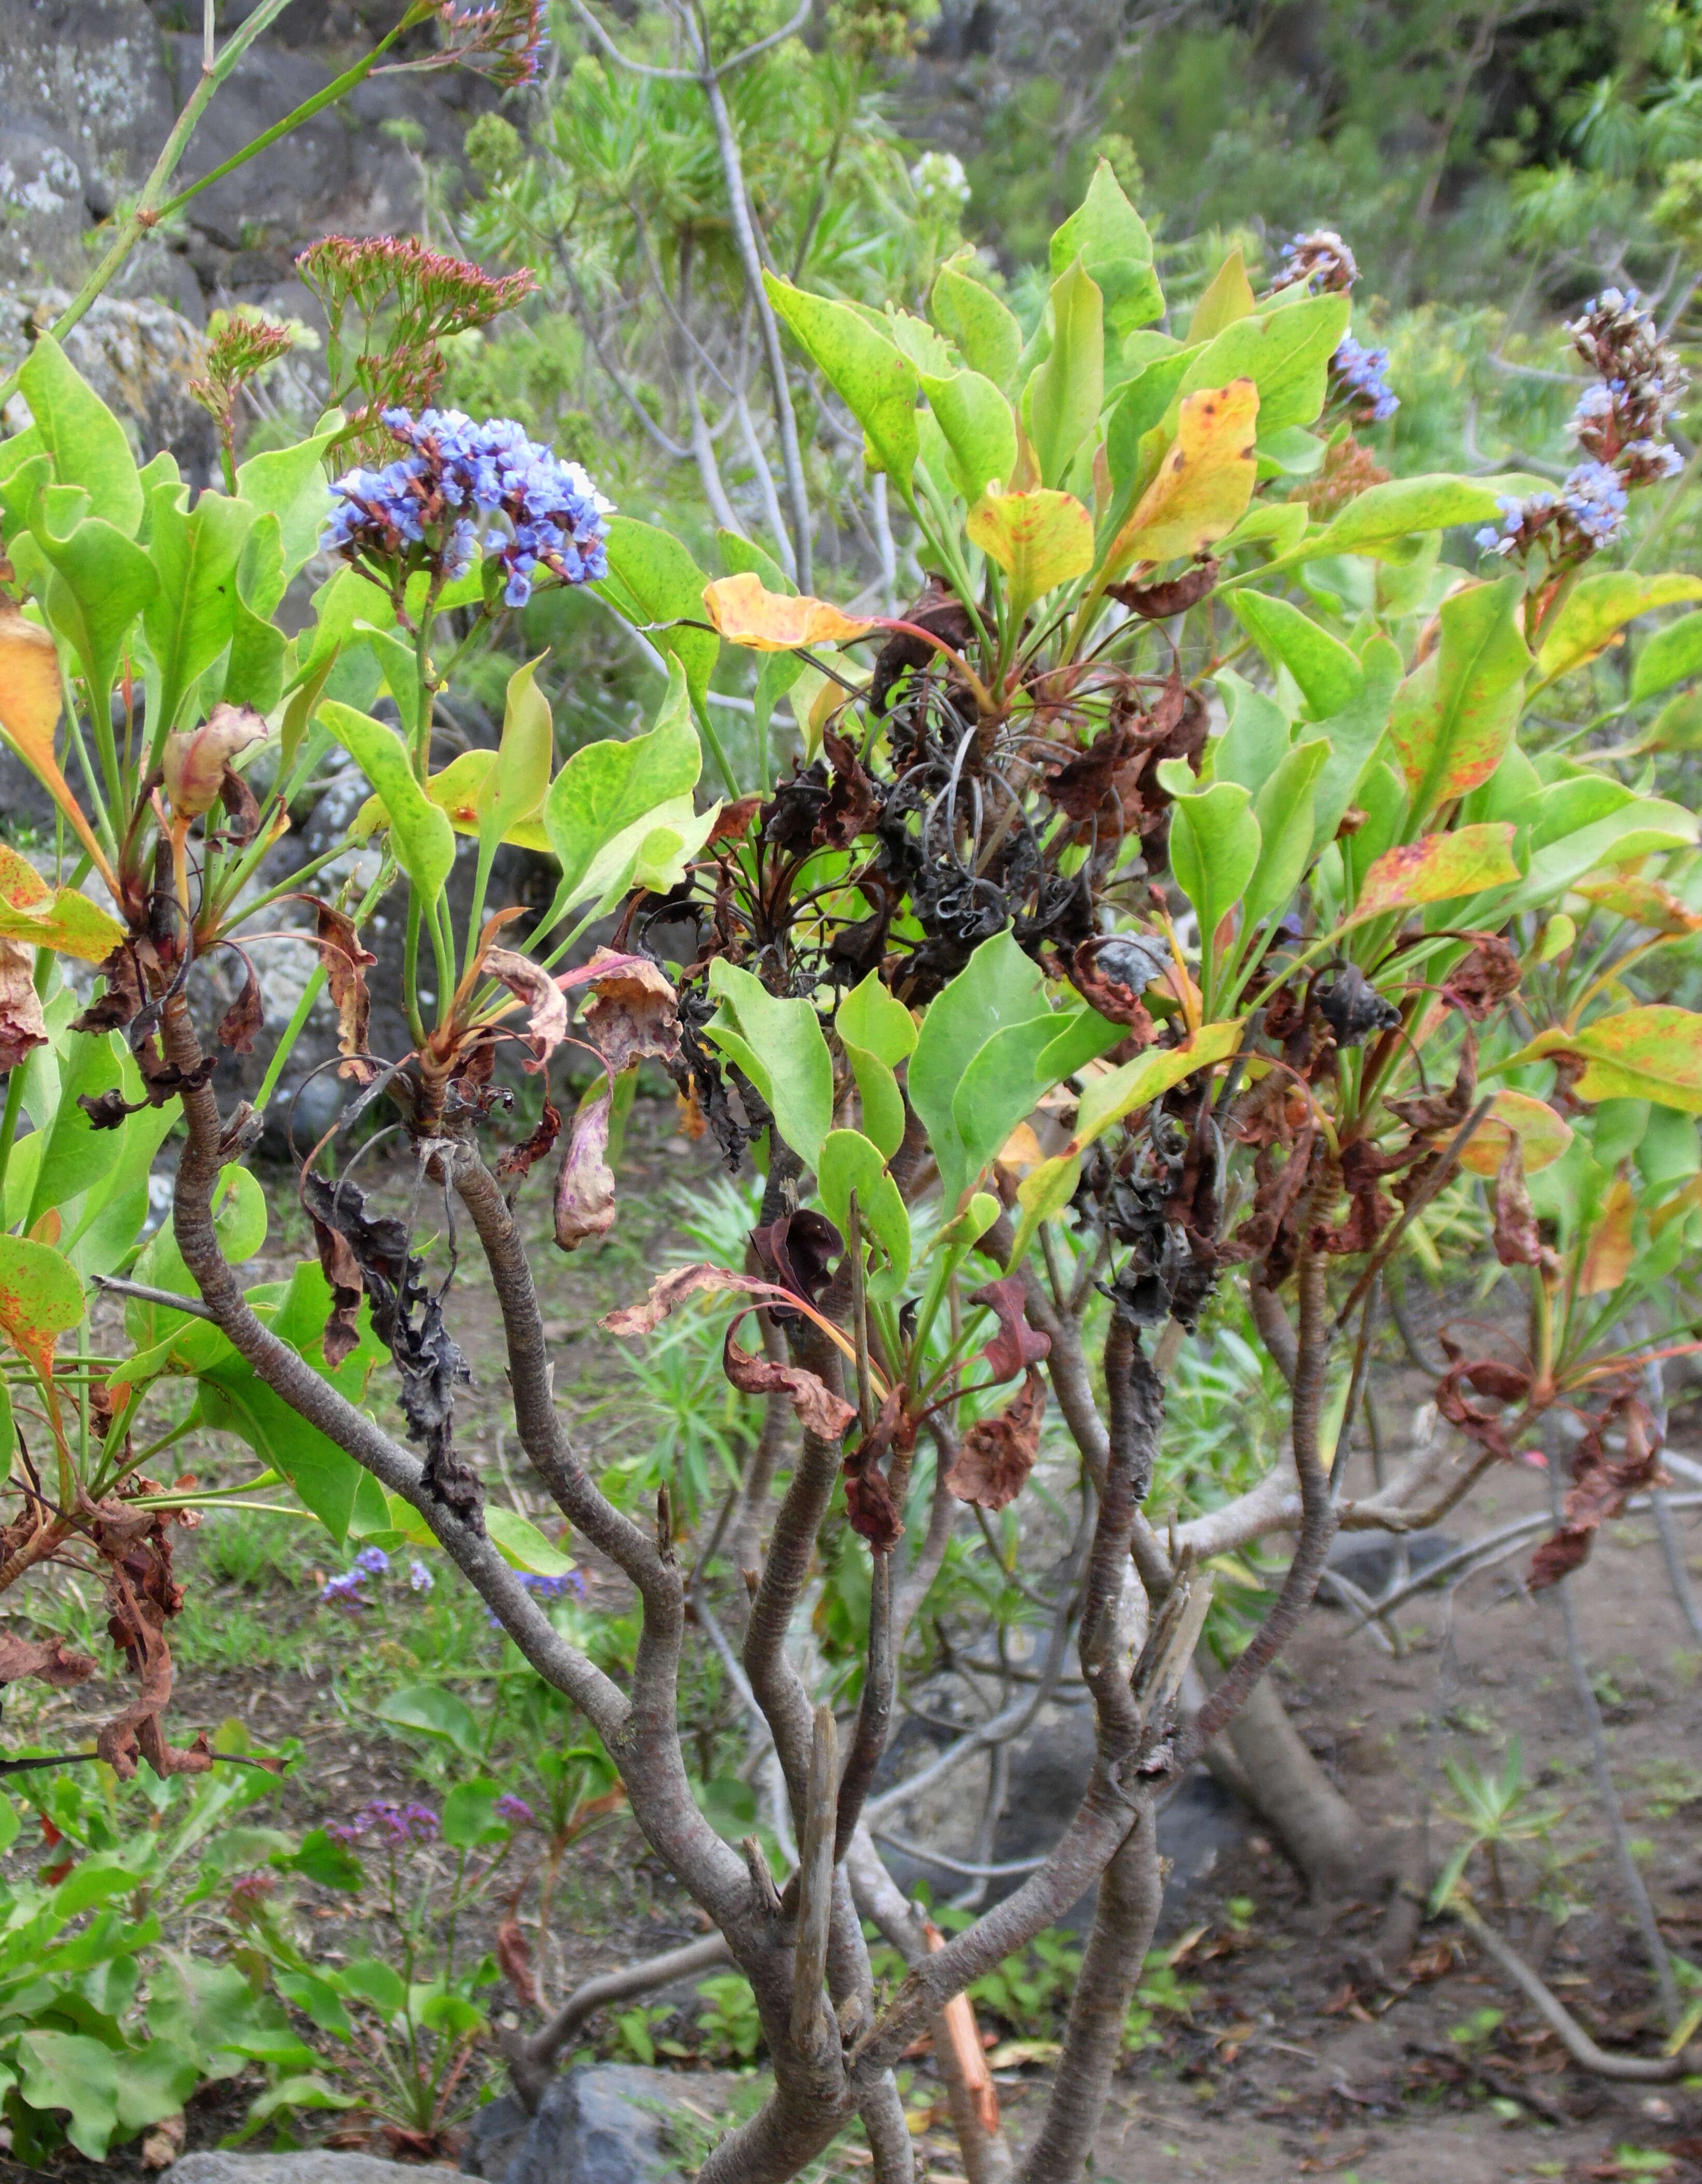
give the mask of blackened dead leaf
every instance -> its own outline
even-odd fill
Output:
[[[244,968],[244,982],[236,999],[221,1017],[217,1030],[219,1042],[240,1055],[251,1055],[264,1025],[264,1006],[259,983],[253,963],[242,950],[236,950]]]
[[[832,777],[829,796],[817,818],[813,838],[816,846],[843,849],[868,828],[880,805],[876,788],[863,767],[855,745],[830,728],[824,735],[824,749],[832,767]]]
[[[1359,1046],[1371,1035],[1397,1028],[1401,1021],[1399,1011],[1372,987],[1359,967],[1349,963],[1336,977],[1330,986],[1318,994],[1318,1009],[1334,1034],[1337,1047],[1345,1049]]]
[[[1024,1285],[1020,1276],[1011,1275],[987,1284],[972,1294],[970,1301],[993,1311],[999,1322],[1000,1334],[982,1348],[982,1356],[989,1367],[995,1384],[1014,1379],[1050,1354],[1050,1337],[1031,1328],[1026,1319]]]
[[[735,1340],[736,1321],[729,1326],[724,1342],[723,1363],[727,1379],[740,1391],[750,1395],[786,1394],[805,1430],[825,1440],[837,1442],[856,1417],[855,1407],[832,1391],[818,1376],[806,1369],[746,1351]]]
[[[130,944],[121,944],[99,965],[105,981],[104,992],[73,1021],[71,1029],[91,1034],[122,1028],[130,1023],[144,1005],[140,972]]]
[[[603,1235],[613,1223],[615,1212],[615,1178],[606,1159],[612,1112],[612,1090],[605,1082],[594,1097],[583,1103],[576,1115],[557,1183],[554,1199],[554,1237],[559,1248],[570,1251],[589,1238]]]
[[[930,571],[924,592],[902,617],[916,629],[928,631],[961,654],[971,641],[974,628],[967,610],[943,577]],[[893,632],[877,655],[869,690],[869,710],[876,719],[886,714],[888,696],[903,673],[945,665],[936,648],[912,632]]]
[[[751,1240],[764,1266],[776,1282],[806,1302],[816,1305],[832,1276],[830,1262],[843,1250],[843,1239],[835,1225],[822,1214],[808,1209],[782,1217],[751,1232]]]
[[[1001,1413],[976,1421],[965,1432],[956,1459],[944,1482],[956,1499],[995,1512],[1007,1507],[1022,1489],[1037,1457],[1040,1429],[1046,1401],[1046,1386],[1038,1372],[1030,1368],[1024,1384]]]

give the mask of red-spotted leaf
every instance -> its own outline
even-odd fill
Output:
[[[1438,648],[1408,677],[1397,692],[1388,733],[1410,787],[1412,814],[1420,818],[1486,781],[1501,762],[1519,715],[1531,656],[1518,624],[1517,611],[1523,598],[1523,578],[1515,572],[1496,582],[1468,585],[1453,593],[1441,606]]]
[[[51,1375],[53,1354],[58,1336],[77,1325],[85,1311],[84,1290],[77,1275],[64,1256],[43,1244],[0,1234],[0,1333],[46,1377]]]
[[[1540,1033],[1523,1049],[1494,1067],[1503,1072],[1544,1057],[1555,1061],[1571,1095],[1588,1102],[1616,1098],[1644,1099],[1683,1112],[1702,1113],[1702,1016],[1673,1005],[1650,1005],[1632,1008],[1577,1029],[1555,1025]]]
[[[1371,917],[1477,893],[1518,881],[1521,875],[1512,852],[1515,828],[1510,822],[1477,823],[1392,849],[1376,859],[1366,872],[1357,905],[1345,924],[1354,924]]]

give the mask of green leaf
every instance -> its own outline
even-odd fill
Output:
[[[306,2015],[319,2030],[346,2041],[353,2036],[353,2024],[334,1989],[323,1979],[310,1972],[279,1971],[273,1974],[273,1982],[282,1998]]]
[[[249,2137],[279,2114],[293,2110],[344,2110],[362,2105],[360,2096],[336,2091],[319,2073],[310,2073],[285,2078],[259,2095],[248,2107],[242,2131],[236,2136],[237,2143]]]
[[[362,770],[386,808],[398,860],[424,901],[434,902],[453,866],[456,848],[454,830],[446,813],[430,800],[414,773],[407,748],[397,733],[372,717],[338,701],[325,699],[320,708],[321,720]]]
[[[1346,294],[1329,293],[1239,319],[1226,326],[1195,353],[1176,389],[1178,399],[1199,390],[1222,387],[1240,377],[1252,378],[1259,390],[1258,422],[1261,440],[1288,426],[1311,426],[1321,414],[1327,393],[1329,361],[1347,329],[1351,305]]]
[[[970,1174],[977,1177],[999,1154],[1015,1128],[1030,1114],[1047,1091],[1118,1041],[1122,1030],[1087,1007],[1048,1013],[995,1031],[971,1058],[953,1098],[953,1122]]]
[[[164,2118],[179,2113],[202,2079],[198,2056],[169,2040],[154,2036],[140,2048],[120,2053],[116,2076],[116,2123],[119,2134],[128,2138]]]
[[[364,1886],[365,1872],[350,1847],[336,1841],[323,1829],[315,1829],[304,1836],[294,1852],[271,1859],[270,1863],[286,1871],[298,1872],[317,1886],[350,1894],[359,1892]]]
[[[1199,919],[1202,962],[1212,961],[1218,928],[1225,915],[1242,897],[1259,863],[1262,839],[1248,789],[1237,783],[1218,782],[1204,791],[1178,796],[1173,803],[1169,857],[1176,879],[1193,906]]]
[[[1245,270],[1243,249],[1238,245],[1230,252],[1195,305],[1189,321],[1187,339],[1192,343],[1210,339],[1229,326],[1254,314],[1257,304]]]
[[[1490,778],[1508,747],[1521,710],[1531,656],[1516,621],[1523,594],[1523,578],[1517,571],[1497,581],[1464,587],[1444,601],[1440,610],[1441,638],[1438,649],[1410,675],[1397,691],[1388,733],[1411,793],[1410,825],[1416,828],[1437,809]]]
[[[840,1002],[835,1025],[856,1079],[862,1104],[864,1131],[885,1158],[890,1159],[902,1142],[905,1122],[904,1100],[896,1080],[895,1068],[915,1048],[918,1034],[912,1014],[882,986],[876,972],[872,972]]]
[[[63,1206],[110,1173],[117,1148],[110,1134],[95,1131],[87,1112],[76,1103],[81,1095],[100,1096],[121,1086],[121,1045],[115,1034],[70,1033],[62,1060],[59,1095],[56,1108],[47,1123],[32,1195],[23,1223],[31,1229],[47,1210]]]
[[[1269,694],[1245,682],[1237,672],[1221,668],[1214,677],[1226,708],[1227,724],[1222,736],[1209,745],[1210,771],[1213,780],[1236,783],[1255,793],[1287,755],[1291,744],[1291,724],[1286,714]]]
[[[287,644],[283,631],[272,620],[285,588],[281,538],[277,517],[269,514],[260,518],[250,529],[239,560],[236,601],[225,670],[217,684],[217,698],[229,704],[247,705],[263,714],[270,713],[281,697]],[[210,710],[212,677],[201,692],[198,710]]]
[[[1676,683],[1702,674],[1702,613],[1692,613],[1667,624],[1656,632],[1641,646],[1632,674],[1630,696],[1634,703],[1660,694]]]
[[[1045,488],[1060,488],[1079,448],[1096,425],[1104,396],[1104,332],[1102,293],[1079,261],[1071,263],[1053,283],[1049,298],[1050,348],[1029,378],[1021,400],[1024,417]]]
[[[286,448],[262,452],[240,465],[236,473],[237,495],[262,515],[274,515],[280,523],[285,577],[292,578],[314,554],[333,505],[322,457],[341,428],[333,425],[320,434]]]
[[[1543,487],[1542,480],[1516,474],[1483,479],[1468,479],[1445,474],[1426,474],[1374,485],[1354,499],[1310,543],[1309,551],[1315,558],[1349,552],[1399,562],[1410,560],[1417,549],[1416,534],[1496,521],[1503,499],[1519,499]]]
[[[52,455],[58,481],[86,491],[93,513],[133,538],[143,514],[143,489],[129,441],[120,422],[75,370],[52,335],[43,334],[33,343],[19,373],[19,385],[42,447]]]
[[[477,1759],[481,1747],[477,1721],[470,1707],[456,1694],[441,1685],[420,1683],[401,1687],[381,1700],[376,1710],[378,1719],[392,1726],[420,1732],[450,1746],[467,1759]]]
[[[902,494],[908,496],[919,446],[915,412],[919,379],[915,365],[892,341],[867,323],[853,307],[820,298],[765,271],[763,280],[772,304],[800,346],[820,370],[865,431],[865,457],[870,469],[889,472]]]
[[[798,587],[774,559],[758,543],[723,526],[716,532],[723,564],[726,574],[755,573],[765,590],[797,597]]]
[[[1464,827],[1387,850],[1366,871],[1349,924],[1411,907],[1476,894],[1518,881],[1522,875],[1513,853],[1516,829],[1510,822],[1490,822]]]
[[[337,1975],[340,1989],[369,2003],[388,2022],[393,2023],[405,2015],[408,2003],[407,1985],[393,1968],[375,1957],[356,1958]]]
[[[1613,1099],[1644,1100],[1684,1112],[1702,1115],[1702,1016],[1675,1006],[1651,1005],[1634,1007],[1574,1030],[1559,1025],[1545,1030],[1510,1057],[1493,1065],[1492,1073],[1501,1073],[1536,1060],[1566,1054],[1582,1061],[1584,1068],[1567,1086],[1573,1096],[1592,1102]]]
[[[877,1146],[859,1132],[835,1128],[822,1139],[817,1163],[817,1189],[824,1207],[843,1233],[848,1233],[850,1195],[856,1192],[863,1230],[882,1245],[889,1264],[872,1279],[869,1294],[878,1302],[899,1292],[909,1273],[912,1250],[910,1223],[902,1197]]]
[[[1082,205],[1051,236],[1048,267],[1054,276],[1065,271],[1078,258],[1104,297],[1105,325],[1120,335],[1158,319],[1164,310],[1163,293],[1154,271],[1154,253],[1149,231],[1121,188],[1109,162],[1099,160]]]
[[[609,519],[607,548],[609,578],[592,587],[636,626],[640,626],[662,654],[679,661],[694,705],[700,710],[706,705],[709,681],[720,655],[720,639],[706,621],[703,593],[709,578],[681,543],[659,526],[617,515]],[[695,627],[666,627],[684,621]]]
[[[1314,800],[1314,853],[1334,837],[1349,805],[1355,801],[1357,788],[1386,732],[1403,665],[1399,649],[1389,638],[1379,632],[1367,641],[1359,660],[1363,687],[1343,709],[1316,723],[1329,751],[1316,784]]]
[[[709,992],[721,1005],[706,1028],[709,1036],[744,1072],[774,1112],[778,1135],[809,1165],[813,1166],[833,1120],[833,1075],[832,1061],[815,1007],[807,999],[780,1000],[770,995],[754,976],[716,957],[709,968]]]
[[[948,264],[937,273],[930,304],[935,320],[971,369],[990,380],[1008,395],[1012,392],[1023,343],[1021,325],[1009,309],[989,287]]]
[[[1147,434],[1156,432],[1172,407],[1183,376],[1195,352],[1186,348],[1150,361],[1125,387],[1112,409],[1106,426],[1105,447],[1107,465],[1115,487],[1132,490],[1147,482],[1141,475],[1141,445]],[[1126,511],[1127,493],[1117,513],[1117,523]]]
[[[1010,405],[991,379],[967,369],[944,378],[922,376],[921,385],[947,444],[952,484],[972,508],[990,484],[1005,485],[1017,463],[1016,424]]]
[[[477,795],[481,859],[490,857],[514,826],[538,811],[548,789],[553,760],[553,727],[549,705],[536,684],[536,674],[546,654],[517,667],[508,681],[503,729],[495,763],[487,773]]]
[[[156,485],[148,497],[146,544],[160,583],[158,593],[143,610],[144,627],[159,679],[157,702],[148,722],[157,746],[177,722],[190,693],[231,641],[239,602],[236,567],[255,513],[246,502],[204,490],[186,515],[181,504],[186,488],[167,481]]]
[[[689,710],[685,669],[676,660],[670,671],[670,693],[650,732],[623,742],[604,741],[584,746],[570,757],[551,786],[544,802],[544,826],[563,872],[553,912],[556,918],[602,889],[617,873],[623,855],[636,853],[645,834],[680,798],[687,808],[701,770],[701,749]]]
[[[1315,722],[1344,710],[1361,694],[1365,679],[1359,662],[1347,648],[1286,599],[1243,590],[1232,595],[1234,610],[1272,665],[1286,667],[1295,680]]]
[[[45,602],[50,619],[76,649],[94,706],[106,710],[125,644],[136,617],[158,593],[159,580],[149,556],[119,528],[98,517],[87,517],[60,538],[41,522],[34,530],[35,539],[54,571]]]
[[[1320,737],[1292,749],[1258,793],[1253,808],[1260,834],[1260,854],[1243,901],[1243,932],[1275,916],[1290,901],[1311,859],[1315,834],[1315,788],[1331,751],[1328,741]]]
[[[485,1513],[487,1532],[503,1559],[514,1568],[541,1576],[563,1576],[576,1568],[573,1559],[552,1545],[537,1526],[514,1512],[493,1502],[487,1505]]]
[[[943,1205],[948,1218],[956,1213],[964,1192],[974,1178],[954,1114],[954,1098],[971,1061],[995,1034],[1010,1025],[1051,1018],[1042,975],[1007,929],[979,944],[967,965],[929,1005],[909,1067],[908,1082],[910,1102],[925,1126],[941,1173]]]
[[[511,1830],[496,1813],[497,1802],[503,1793],[499,1783],[483,1778],[454,1786],[445,1798],[442,1815],[442,1840],[452,1848],[467,1850],[507,1840]]]
[[[82,2035],[43,2029],[25,2031],[19,2041],[22,2098],[37,2111],[62,2111],[70,2114],[65,2133],[73,2146],[92,2161],[103,2162],[117,2123],[119,2057],[111,2048]]]
[[[1537,689],[1598,657],[1626,624],[1643,614],[1663,606],[1702,599],[1702,577],[1671,572],[1647,577],[1627,569],[1588,575],[1579,579],[1546,631],[1537,661]]]

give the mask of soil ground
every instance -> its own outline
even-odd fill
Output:
[[[1427,1925],[1393,1992],[1357,1981],[1350,1965],[1380,1914],[1367,1904],[1321,1916],[1252,1821],[1168,1915],[1162,1941],[1187,2005],[1154,2012],[1149,2046],[1125,2062],[1097,2151],[1099,2176],[1126,2184],[1198,2176],[1262,2184],[1317,2174],[1357,2184],[1461,2184],[1661,2176],[1702,2179],[1702,2084],[1621,2088],[1584,2076],[1455,1925]],[[1603,2046],[1657,2053],[1664,2031],[1600,1801],[1555,1598],[1524,1591],[1521,1554],[1448,1593],[1421,1592],[1399,1613],[1395,1653],[1338,1608],[1315,1609],[1279,1672],[1283,1700],[1332,1775],[1361,1812],[1389,1828],[1426,1829],[1433,1866],[1459,1836],[1449,1765],[1499,1770],[1516,1740],[1548,1831],[1493,1875],[1482,1860],[1471,1869],[1476,1897]],[[506,1702],[477,1609],[427,1637],[404,1593],[348,1619],[321,1606],[318,1587],[339,1563],[317,1534],[242,1577],[192,1539],[181,1557],[195,1610],[181,1635],[174,1734],[236,1717],[269,1745],[298,1738],[306,1754],[258,1817],[298,1830],[351,1814],[375,1797],[430,1797],[447,1780],[441,1755],[378,1718],[385,1691],[418,1674],[455,1688],[499,1727]],[[1702,1663],[1666,1576],[1652,1523],[1635,1517],[1610,1526],[1572,1585],[1581,1637],[1636,1858],[1670,1949],[1702,1964]],[[595,1318],[640,1294],[687,1210],[710,1206],[712,1155],[674,1136],[671,1107],[637,1103],[620,1171],[622,1222],[599,1252],[537,1256],[561,1398],[592,1459],[634,1461],[654,1428],[608,1364]],[[564,1866],[555,1935],[542,1966],[552,1992],[704,1930],[615,1801],[576,1838]],[[542,1518],[503,1422],[489,1288],[464,1278],[454,1326],[476,1373],[457,1423],[491,1483]],[[748,2076],[686,2064],[678,2072],[681,2176],[717,2120],[753,2098]],[[1000,2098],[1018,2140],[1034,2126],[1047,2088],[1044,2042],[1018,2053],[1009,2028],[987,2020]],[[303,1886],[298,1905],[317,1952],[333,1963],[374,1946],[370,1905]],[[1511,1468],[1493,1474],[1449,1528],[1469,1539],[1546,1506],[1542,1475]],[[20,1686],[8,1727],[15,1737],[77,1739],[99,1719],[119,1687],[97,1685],[27,1710]],[[959,2175],[926,2053],[910,2059],[906,2099],[933,2184]],[[259,2078],[214,2088],[190,2104],[186,2144],[211,2145],[237,2125]],[[286,1270],[305,1242],[285,1185],[256,1279]],[[1391,1418],[1423,1400],[1423,1380],[1393,1358],[1378,1384]],[[619,1581],[587,1563],[588,1613],[619,1613]],[[587,2051],[630,2056],[615,2026],[594,2020]],[[518,1767],[512,1725],[487,1742],[492,1767]],[[867,2172],[854,2146],[820,2173],[845,2180]],[[53,2172],[76,2184],[103,2173],[67,2154]],[[104,2175],[141,2176],[135,2147],[117,2151]],[[231,1469],[229,1454],[203,1448],[185,1461]],[[1702,1572],[1702,1538],[1686,1532],[1686,1552]],[[541,1230],[548,1212],[536,1188],[526,1201]],[[1674,1447],[1692,1446],[1676,1410]]]

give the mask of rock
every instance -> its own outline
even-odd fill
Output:
[[[100,297],[64,340],[66,357],[131,432],[140,460],[169,448],[192,486],[217,481],[217,428],[186,392],[188,380],[204,368],[204,345],[198,330],[177,311],[155,300]],[[0,375],[8,374],[27,351],[36,330],[48,326],[71,300],[67,291],[49,288],[32,299],[0,297]],[[15,431],[28,422],[28,410],[21,396],[14,396],[6,410],[7,425]]]
[[[358,2153],[312,2149],[281,2153],[254,2153],[220,2151],[196,2152],[182,2157],[168,2171],[175,2184],[419,2184],[435,2172],[415,2164],[404,2164]]]
[[[675,2081],[665,2072],[614,2064],[577,2066],[553,2083],[529,2121],[515,2096],[509,2095],[479,2112],[460,2164],[464,2173],[492,2180],[492,2184],[648,2184],[669,2168],[660,2122],[676,2102]],[[227,2179],[206,2179],[203,2184],[227,2184]]]
[[[13,292],[47,281],[77,282],[87,269],[81,237],[92,217],[103,217],[118,196],[144,176],[173,125],[176,112],[159,32],[143,0],[0,0],[0,281]]]

